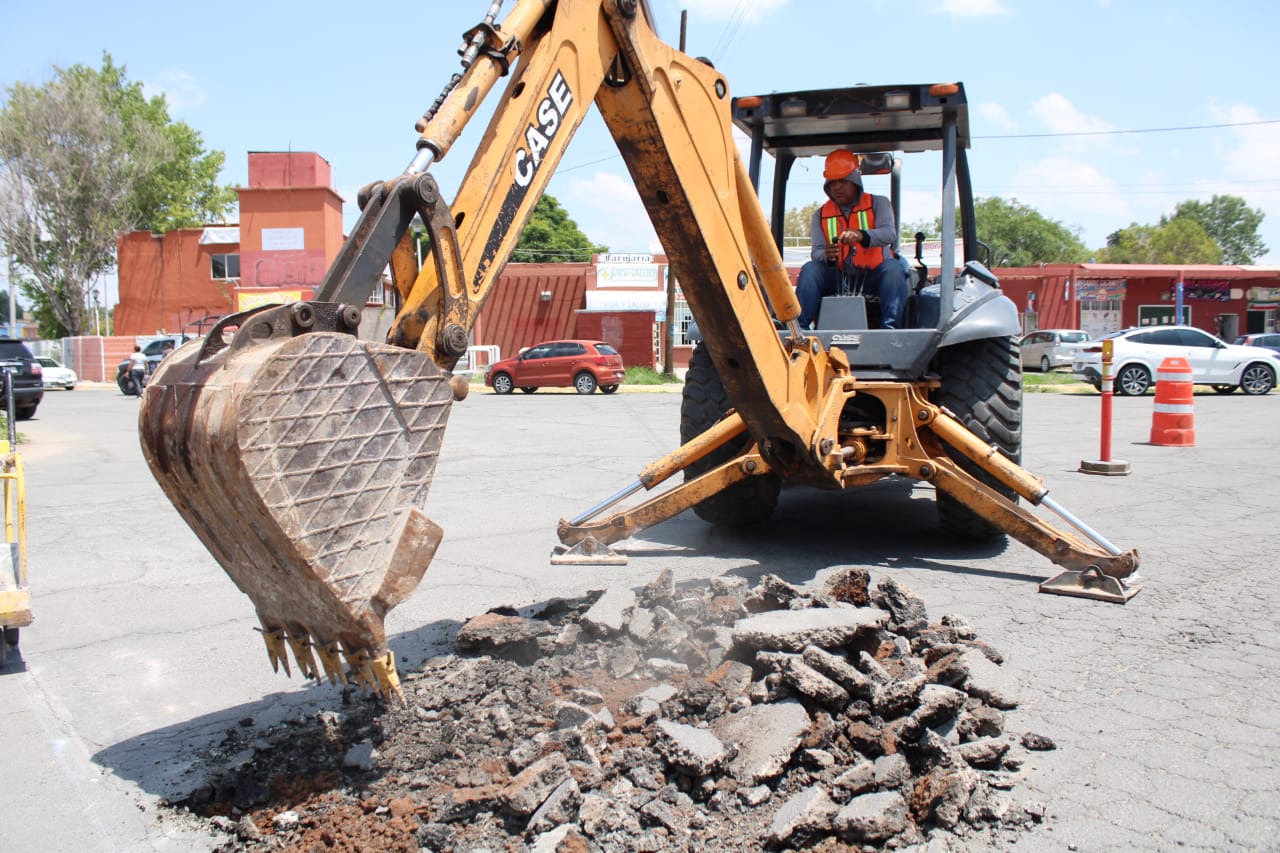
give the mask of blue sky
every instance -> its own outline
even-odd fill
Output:
[[[1266,214],[1261,233],[1271,252],[1259,262],[1280,265],[1280,47],[1280,6],[1269,0],[1209,4],[1167,0],[1080,0],[1074,3],[1021,0],[873,0],[859,4],[802,0],[650,0],[663,39],[678,42],[681,9],[688,9],[687,50],[711,58],[738,95],[866,83],[964,81],[971,107],[971,163],[976,194],[1015,199],[1080,232],[1089,247],[1103,246],[1108,233],[1132,223],[1153,223],[1185,199],[1208,199],[1215,193],[1238,195]],[[355,191],[361,185],[400,173],[415,153],[413,123],[458,68],[459,34],[483,18],[489,0],[288,4],[229,0],[210,5],[135,0],[127,4],[0,0],[0,87],[46,81],[53,67],[84,63],[99,68],[104,49],[150,92],[164,92],[172,115],[201,131],[207,147],[227,153],[223,181],[237,185],[247,181],[247,151],[307,150],[328,159],[351,226],[356,216]],[[582,127],[548,188],[591,239],[619,252],[649,252],[653,235],[617,150],[594,114]],[[938,173],[932,164],[906,176],[905,222],[933,216]],[[454,190],[482,128],[473,126],[434,172],[447,192]],[[821,166],[798,167],[789,199],[797,204],[819,197]]]

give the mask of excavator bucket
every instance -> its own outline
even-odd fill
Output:
[[[256,608],[273,666],[289,668],[287,645],[304,676],[348,683],[343,661],[356,685],[383,695],[400,694],[393,658],[386,645],[383,616],[416,588],[441,540],[442,531],[420,511],[431,483],[453,398],[448,375],[421,352],[356,339],[359,310],[346,305],[297,303],[229,316],[204,339],[187,344],[163,361],[145,390],[140,417],[142,448],[155,478],[192,529]]]

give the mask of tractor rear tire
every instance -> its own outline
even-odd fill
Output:
[[[942,384],[933,396],[933,402],[948,409],[961,423],[985,443],[994,446],[1006,457],[1016,463],[1021,464],[1022,409],[1021,363],[1017,344],[1011,336],[972,341],[939,350],[937,362]],[[1005,536],[1002,531],[948,494],[938,490],[936,500],[940,524],[945,532],[970,540],[995,540]],[[988,475],[961,453],[948,446],[947,454],[963,469],[980,481],[1016,502],[1017,494]]]
[[[781,477],[770,472],[736,483],[696,505],[693,510],[701,519],[716,525],[736,527],[759,524],[767,521],[775,510],[781,486]],[[682,444],[691,440],[722,419],[732,407],[710,355],[705,346],[699,345],[693,351],[685,379],[681,409],[680,432]],[[684,473],[686,482],[718,466],[736,455],[751,442],[750,436],[744,434],[687,467]]]

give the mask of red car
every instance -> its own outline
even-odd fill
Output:
[[[518,356],[494,362],[486,371],[485,384],[499,394],[510,394],[515,387],[526,393],[532,393],[539,387],[574,387],[579,394],[592,394],[598,387],[605,395],[615,392],[625,377],[625,370],[621,356],[615,348],[602,341],[580,340],[561,340],[542,343],[523,350]]]

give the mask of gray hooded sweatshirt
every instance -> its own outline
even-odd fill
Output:
[[[867,248],[879,246],[884,247],[892,246],[896,235],[896,224],[891,203],[887,198],[872,194],[872,210],[876,224],[875,228],[868,230],[869,242],[863,246]],[[827,241],[821,220],[821,204],[814,212],[811,222],[811,259],[815,261],[824,261]],[[855,171],[846,180],[852,179],[858,186],[862,187],[861,175]],[[853,205],[841,209],[846,217],[853,210]],[[824,183],[824,191],[829,195],[829,188],[832,181]]]

